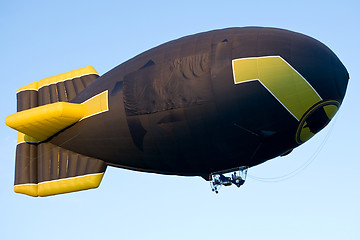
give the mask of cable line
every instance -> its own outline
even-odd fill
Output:
[[[259,177],[248,174],[248,177],[257,181],[266,182],[279,182],[287,180],[295,176],[307,168],[317,157],[325,145],[325,144],[329,138],[332,132],[337,119],[337,115],[333,120],[334,120],[330,127],[328,132],[323,140],[319,146],[313,154],[309,159],[294,170],[284,175],[276,177]]]

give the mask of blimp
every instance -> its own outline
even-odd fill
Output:
[[[101,76],[90,66],[46,78],[17,89],[17,112],[6,118],[5,123],[18,132],[16,155],[14,192],[33,196],[47,196],[94,188],[98,187],[108,166],[151,173],[185,176],[199,176],[210,182],[213,190],[218,192],[219,187],[231,185],[242,186],[247,169],[279,156],[283,156],[310,139],[328,124],[338,110],[344,98],[349,78],[346,68],[335,54],[321,42],[304,34],[282,29],[263,27],[242,27],[208,31],[180,38],[150,49],[119,65]]]

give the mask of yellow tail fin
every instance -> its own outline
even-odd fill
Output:
[[[14,191],[20,193],[35,197],[40,196],[47,196],[71,192],[94,188],[98,187],[101,181],[107,166],[104,161],[72,152],[47,142],[39,144],[29,144],[22,142],[17,145]]]
[[[82,119],[108,110],[108,106],[107,91],[105,91],[80,104],[64,102],[58,102],[37,107],[18,112],[7,117],[5,121],[8,126],[33,138],[39,141],[44,141],[58,132]]]
[[[104,161],[78,154],[54,145],[48,142],[39,142],[47,139],[63,129],[83,119],[108,110],[108,95],[107,91],[101,93],[80,104],[68,103],[97,79],[98,75],[93,67],[90,66],[51,77],[30,84],[17,90],[18,103],[17,108],[18,112],[6,118],[6,124],[19,131],[16,152],[15,179],[14,191],[32,196],[46,196],[94,188],[99,185],[107,165]]]

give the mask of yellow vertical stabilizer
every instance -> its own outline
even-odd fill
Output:
[[[84,190],[88,189],[97,188],[101,182],[103,176],[107,166],[104,161],[79,154],[52,144],[48,142],[33,145],[22,142],[17,145],[17,153],[22,153],[17,156],[16,162],[14,192],[24,194],[35,197],[41,196],[41,197]]]
[[[18,89],[17,88],[17,93],[22,92],[20,91],[33,90],[38,91],[40,88],[61,82],[67,81],[70,80],[91,74],[98,75],[97,71],[91,66],[86,67],[74,70],[64,73],[49,77],[48,77],[36,82],[34,82]]]

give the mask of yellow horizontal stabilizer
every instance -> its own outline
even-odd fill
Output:
[[[89,189],[96,188],[98,187],[103,177],[104,173],[97,173],[95,174],[91,174],[74,177],[67,178],[54,180],[51,181],[41,182],[37,184],[22,184],[13,186],[15,192],[24,194],[36,197],[37,196],[47,196],[78,191]]]
[[[64,102],[58,102],[33,108],[15,113],[16,114],[9,115],[5,120],[6,124],[10,127],[26,135],[27,136],[22,136],[22,140],[28,142],[44,141],[58,132],[82,119],[107,111],[108,111],[108,91],[105,91],[97,95],[80,104]]]
[[[63,129],[77,122],[84,116],[85,109],[84,105],[64,102],[57,102],[51,104],[45,105],[22,111],[8,116],[5,120],[6,124],[10,127],[34,138],[40,141],[46,140],[48,138]]]

